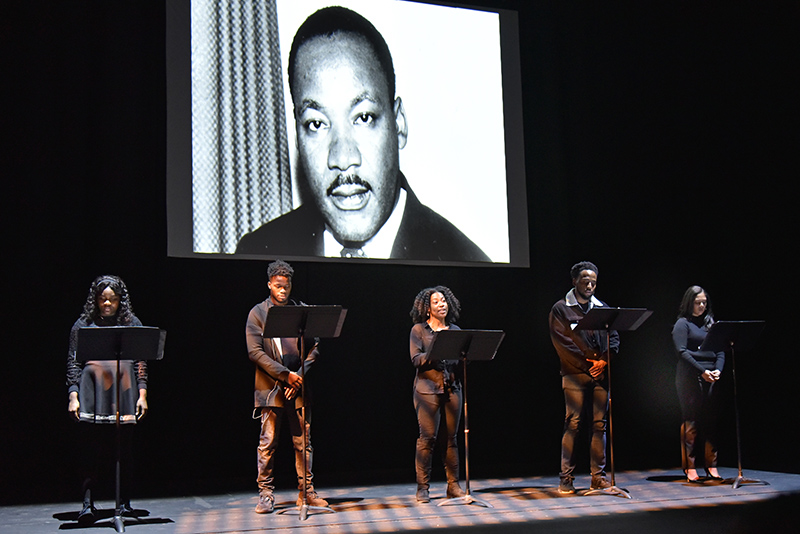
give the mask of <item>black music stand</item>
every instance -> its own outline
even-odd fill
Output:
[[[428,359],[433,361],[444,360],[462,360],[463,377],[462,381],[464,413],[465,467],[466,495],[462,497],[450,498],[440,502],[439,506],[458,504],[473,504],[493,508],[488,502],[472,497],[470,487],[469,464],[469,431],[467,393],[467,365],[470,360],[481,361],[487,361],[493,359],[505,335],[504,331],[496,330],[453,330],[448,329],[435,332],[432,343],[428,350]]]
[[[730,348],[734,388],[734,399],[737,443],[738,475],[733,484],[733,490],[744,484],[760,484],[769,485],[769,483],[761,480],[744,478],[742,469],[740,419],[738,404],[738,394],[735,358],[735,348],[746,351],[753,348],[765,325],[765,321],[720,321],[713,324],[699,350],[707,351],[720,352]]]
[[[159,360],[163,358],[166,331],[155,327],[135,326],[114,326],[112,327],[81,327],[78,332],[78,341],[75,358],[79,361],[102,360],[116,360],[116,418],[115,422],[116,432],[116,504],[113,522],[116,532],[125,532],[124,521],[121,508],[121,451],[120,392],[120,360]]]
[[[334,338],[339,336],[347,311],[340,306],[293,306],[270,306],[267,316],[262,337],[267,338],[299,338],[301,362],[300,369],[300,376],[305,381],[305,365],[306,357],[305,340],[306,336],[316,338]],[[309,506],[307,502],[307,450],[306,387],[305,383],[301,387],[303,427],[303,478],[302,499],[300,507],[282,510],[278,513],[298,513],[300,520],[306,520],[309,512],[335,512],[330,507]]]
[[[625,498],[631,499],[631,495],[625,490],[616,486],[615,475],[613,445],[613,431],[611,379],[610,331],[635,331],[654,312],[643,308],[628,308],[594,307],[577,323],[576,330],[602,330],[606,332],[606,347],[609,352],[606,370],[608,381],[608,428],[609,462],[611,477],[611,488],[588,490],[585,495],[605,494],[618,495]]]

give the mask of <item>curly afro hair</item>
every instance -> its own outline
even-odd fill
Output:
[[[444,322],[448,325],[458,320],[461,310],[461,306],[459,301],[448,287],[438,285],[438,286],[426,288],[420,291],[415,298],[410,314],[413,323],[423,323],[429,318],[431,294],[440,293],[444,296],[448,306],[448,312]]]
[[[267,268],[267,279],[271,280],[273,276],[283,276],[291,280],[294,273],[293,268],[286,262],[282,260],[278,259],[269,264]]]

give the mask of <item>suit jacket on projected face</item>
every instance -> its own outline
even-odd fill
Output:
[[[444,261],[487,262],[492,261],[485,253],[449,221],[421,203],[402,178],[403,186],[407,193],[405,211],[391,253],[391,259]],[[325,222],[312,203],[305,203],[296,209],[265,224],[254,231],[242,237],[237,246],[236,254],[268,255],[272,257],[311,256],[324,257],[323,236]]]

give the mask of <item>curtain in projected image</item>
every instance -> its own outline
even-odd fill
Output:
[[[193,208],[193,251],[232,253],[240,237],[264,223],[290,210],[292,206],[290,172],[285,125],[283,88],[275,0],[193,0],[191,13]]]

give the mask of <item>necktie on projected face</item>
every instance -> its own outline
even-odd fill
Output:
[[[346,258],[365,258],[367,257],[362,249],[360,248],[343,247],[341,251],[341,257]]]

